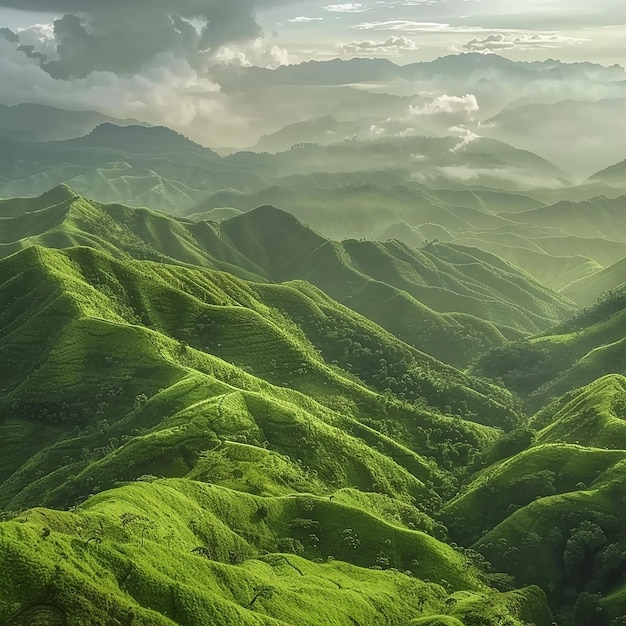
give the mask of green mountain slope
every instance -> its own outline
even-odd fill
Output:
[[[95,111],[70,111],[48,106],[30,103],[24,103],[12,106],[0,105],[0,134],[17,139],[23,139],[35,141],[49,141],[62,140],[84,136],[102,123],[113,123],[118,126],[135,125],[141,125],[141,122],[132,119],[128,120],[115,119]]]
[[[600,183],[621,189],[626,188],[626,160],[623,160],[596,173],[588,180],[592,183]]]
[[[616,289],[620,290],[626,281],[626,257],[605,268],[587,277],[582,278],[567,285],[562,291],[562,293],[581,306],[592,306],[602,294]]]
[[[364,488],[383,478],[395,496],[426,494],[423,482],[445,483],[445,475],[418,455],[433,456],[444,466],[470,462],[473,450],[496,437],[495,431],[464,420],[440,417],[443,410],[489,425],[508,426],[515,420],[508,395],[409,348],[384,331],[305,285],[266,286],[243,283],[232,276],[145,262],[119,262],[87,248],[74,248],[64,253],[32,247],[2,261],[4,302],[2,344],[3,414],[7,416],[11,454],[5,458],[0,499],[15,508],[45,502],[66,504],[79,495],[89,493],[91,481],[113,483],[132,457],[144,473],[188,473],[199,450],[214,447],[222,434],[237,433],[242,442],[268,443],[284,454],[294,455],[293,443],[281,436],[283,420],[287,429],[319,444],[296,454],[308,467],[326,466],[321,485],[353,486],[346,476],[359,477]],[[363,455],[390,468],[373,474],[321,459],[342,458],[358,443],[340,433],[348,429],[364,440]],[[390,404],[373,390],[390,388],[408,401]],[[134,431],[147,447],[129,445],[127,455],[117,449]],[[59,473],[35,480],[39,471],[53,463]],[[192,414],[199,421],[188,431],[176,430]],[[392,457],[399,463],[396,488],[390,482]],[[41,303],[37,309],[24,307],[26,293]],[[393,440],[383,434],[383,423],[392,424]],[[148,436],[158,423],[164,439]],[[32,439],[33,422],[41,426]],[[107,372],[104,387],[100,370]],[[80,432],[67,431],[68,423]],[[454,448],[453,458],[445,449]]]
[[[626,318],[626,297],[623,291],[608,292],[595,306],[582,309],[570,319],[552,328],[548,333],[534,338],[529,342],[511,344],[506,347],[494,349],[480,359],[472,371],[494,379],[499,378],[511,389],[524,394],[536,410],[549,399],[558,397],[573,389],[586,385],[607,374],[626,374],[626,365],[624,335],[624,326]]]
[[[515,268],[488,254],[473,249],[433,244],[421,250],[414,250],[396,241],[382,243],[347,241],[340,244],[326,240],[272,207],[262,207],[222,223],[221,230],[235,248],[243,252],[275,281],[303,278],[323,289],[328,294],[369,317],[406,341],[448,362],[463,365],[481,345],[499,345],[503,337],[531,331],[570,311],[569,301],[557,297]],[[423,327],[429,328],[430,340],[423,335]]]
[[[569,234],[582,238],[595,237],[605,238],[610,241],[626,241],[623,231],[625,197],[611,199],[603,197],[597,197],[583,202],[576,203],[564,201],[548,207],[542,207],[534,210],[505,215],[511,221],[520,223],[553,228],[563,230]]]
[[[322,618],[336,624],[375,623],[465,624],[476,618],[548,625],[552,619],[538,588],[500,594],[463,554],[442,543],[446,530],[431,517],[456,483],[451,471],[471,463],[478,450],[497,441],[497,430],[482,423],[507,426],[515,417],[509,395],[423,355],[303,282],[275,285],[244,282],[229,274],[168,264],[116,258],[85,246],[59,250],[30,246],[0,261],[2,310],[0,328],[1,420],[0,506],[7,512],[36,506],[76,507],[73,513],[34,508],[0,525],[0,558],[5,574],[0,614],[3,621],[68,619],[68,623],[200,624],[220,618],[221,623],[313,624]],[[56,190],[59,207],[67,201],[67,190]],[[402,387],[378,394],[375,387],[395,388],[394,374]],[[376,355],[376,369],[370,371],[368,354]]]
[[[611,374],[569,393],[550,404],[530,419],[529,426],[537,430],[535,438],[510,437],[506,446],[496,445],[504,460],[482,471],[459,495],[444,506],[442,518],[454,539],[476,549],[499,569],[513,574],[518,584],[537,584],[546,590],[552,605],[558,608],[557,621],[567,623],[574,615],[575,623],[581,622],[581,615],[593,615],[593,620],[581,623],[618,624],[625,611],[623,578],[626,565],[624,524],[624,472],[626,468],[626,427],[623,417],[626,404],[626,378]]]
[[[494,256],[475,249],[435,244],[416,251],[398,242],[373,243],[351,240],[341,243],[327,240],[284,212],[267,206],[224,221],[219,225],[176,219],[145,210],[135,210],[116,205],[107,206],[87,201],[63,185],[38,199],[0,202],[0,242],[6,254],[33,243],[57,247],[88,245],[117,255],[121,252],[132,257],[180,262],[229,271],[246,278],[277,281],[304,279],[316,285],[332,297],[375,321],[404,341],[438,358],[459,366],[465,365],[476,353],[527,333],[542,330],[573,310],[569,301],[544,288],[528,276]]]
[[[398,528],[347,507],[314,498],[261,499],[212,486],[184,481],[160,481],[129,486],[92,498],[72,514],[38,509],[0,527],[3,566],[10,564],[6,600],[0,616],[19,625],[47,614],[47,619],[94,624],[265,624],[384,624],[462,624],[477,615],[490,620],[507,619],[512,626],[531,622],[540,626],[549,625],[551,618],[538,588],[505,594],[493,593],[478,577],[471,564],[451,549],[418,532]],[[277,535],[293,532],[296,522],[307,521],[317,534],[300,555],[275,553]],[[333,559],[329,553],[365,563],[387,561],[405,567],[405,573],[374,571]],[[26,583],[30,589],[27,601],[21,588]],[[324,555],[312,562],[310,553]]]

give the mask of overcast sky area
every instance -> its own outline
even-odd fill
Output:
[[[207,20],[223,22],[216,30],[224,29],[224,43],[242,43],[249,37],[263,37],[265,45],[281,47],[279,61],[292,63],[305,60],[357,56],[387,56],[400,63],[429,59],[452,52],[491,50],[515,59],[556,58],[568,61],[590,60],[606,64],[626,62],[626,4],[620,0],[433,0],[365,0],[361,2],[332,4],[310,0],[230,0],[221,4],[231,6],[225,10],[214,0],[161,0],[152,5],[144,0],[132,2],[108,2],[69,0],[0,0],[0,24],[15,31],[39,24],[51,24],[68,12],[85,18],[96,16],[103,25],[107,15],[134,13],[145,18],[146,24],[165,12],[178,13],[201,28]],[[37,11],[43,8],[55,8],[53,13]],[[248,59],[263,65],[267,59]],[[21,11],[20,7],[28,7],[32,11]]]
[[[229,125],[250,123],[233,117],[231,104],[216,79],[215,66],[232,65],[272,67],[315,59],[366,57],[387,57],[400,65],[463,52],[497,53],[514,60],[536,60],[591,61],[605,65],[626,64],[626,3],[622,0],[364,0],[348,4],[297,0],[0,0],[0,103],[38,102],[69,108],[93,108],[119,116],[134,117],[182,128],[229,113]]]
[[[626,62],[626,3],[615,0],[483,0],[388,0],[380,1],[324,5],[317,2],[299,2],[262,13],[259,18],[267,29],[277,31],[279,42],[297,57],[328,55],[337,57],[337,49],[345,54],[357,51],[363,42],[372,42],[371,53],[394,57],[399,63],[431,59],[451,52],[492,50],[516,60],[556,58],[568,61],[591,60],[606,64]],[[383,45],[393,36],[405,38],[395,47]]]

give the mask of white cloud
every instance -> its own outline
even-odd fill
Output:
[[[362,7],[364,6],[360,3],[345,3],[341,4],[331,4],[324,7],[325,11],[340,13],[358,13],[370,10]]]
[[[36,24],[27,28],[16,29],[20,45],[25,46],[33,46],[33,49],[44,55],[49,59],[54,59],[57,55],[57,42],[54,33],[54,26],[51,22],[46,24]]]
[[[168,53],[157,56],[151,64],[142,66],[140,74],[122,78],[111,72],[92,72],[86,78],[54,79],[40,67],[38,61],[15,49],[15,45],[0,38],[0,103],[9,105],[30,102],[71,109],[95,110],[120,118],[132,117],[154,124],[170,126],[207,144],[218,145],[227,141],[230,135],[246,127],[248,121],[240,118],[234,113],[228,98],[208,73],[195,69],[185,60]]]
[[[323,21],[323,17],[312,17],[302,16],[298,16],[288,20],[289,22],[294,23],[308,23],[318,21]]]
[[[414,51],[418,49],[417,44],[412,40],[402,35],[398,36],[391,36],[385,40],[375,40],[355,41],[337,44],[342,53],[347,55],[374,54],[395,55],[402,51]]]
[[[472,184],[489,178],[514,185],[521,189],[535,189],[542,188],[555,189],[563,187],[563,182],[555,178],[548,178],[542,179],[537,177],[537,175],[518,168],[474,168],[464,165],[452,165],[438,168],[438,172],[447,178],[451,178],[456,179],[462,182]],[[421,174],[413,177],[420,180],[426,183],[430,176]]]
[[[393,20],[389,20],[373,22],[363,22],[350,26],[351,29],[364,30],[370,30],[414,32],[437,32],[448,31],[452,28],[450,24],[437,22],[428,22],[398,19]]]
[[[476,96],[472,94],[467,94],[463,96],[452,96],[445,94],[439,96],[420,106],[416,106],[410,105],[409,110],[412,115],[428,115],[465,113],[470,114],[479,111],[480,109]]]
[[[467,51],[478,52],[496,52],[504,50],[517,49],[526,50],[536,48],[559,48],[563,46],[582,43],[588,40],[566,36],[556,33],[543,33],[539,32],[513,33],[498,32],[490,34],[485,37],[471,40],[464,45],[463,49]]]
[[[451,135],[459,138],[460,142],[450,150],[455,153],[465,149],[468,145],[477,140],[481,137],[464,125],[457,125],[459,126],[454,126],[448,129],[448,131]]]
[[[267,41],[262,38],[259,38],[253,42],[241,45],[231,44],[220,47],[213,57],[212,61],[225,65],[233,65],[241,67],[245,67],[258,66],[273,69],[281,65],[289,65],[289,55],[286,49],[282,48],[277,45],[268,45]]]

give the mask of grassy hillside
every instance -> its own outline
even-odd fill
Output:
[[[469,463],[476,449],[498,436],[490,426],[510,427],[516,420],[510,395],[420,353],[307,285],[266,286],[244,283],[229,275],[143,262],[119,261],[87,248],[73,248],[65,252],[31,248],[3,260],[3,299],[10,304],[3,312],[2,373],[5,386],[1,403],[11,455],[5,457],[0,499],[12,507],[52,502],[69,505],[76,496],[88,494],[93,480],[102,483],[104,467],[108,487],[122,474],[127,477],[128,459],[133,458],[143,473],[185,475],[193,466],[199,450],[215,447],[223,436],[267,446],[311,468],[323,467],[321,488],[358,486],[368,490],[380,479],[393,497],[430,497],[422,485],[435,482],[445,489],[449,478],[425,457],[431,457],[445,469]],[[350,469],[349,450],[357,446],[369,460]],[[316,446],[302,448],[283,432],[298,433],[297,440],[316,441]],[[37,475],[52,463],[58,474]],[[390,482],[393,462],[398,464],[398,476]],[[388,389],[394,401],[378,393]],[[30,296],[38,306],[24,306]],[[163,434],[154,439],[152,428]],[[184,423],[193,414],[194,425]]]
[[[470,624],[474,621],[549,624],[552,618],[539,588],[499,592],[469,556],[444,544],[446,529],[433,518],[443,499],[455,490],[456,475],[499,436],[494,426],[509,427],[516,418],[510,395],[420,353],[304,282],[276,285],[246,282],[226,273],[159,262],[130,260],[122,250],[115,257],[85,246],[57,250],[30,245],[0,261],[2,310],[0,341],[1,378],[0,427],[4,453],[0,465],[1,553],[0,620],[18,624],[39,620],[72,624],[198,624],[213,621],[248,624],[373,623]],[[68,193],[56,189],[57,206],[65,207]]]
[[[88,245],[118,256],[190,264],[228,271],[242,277],[264,281],[307,280],[347,306],[365,315],[407,343],[438,358],[462,367],[480,351],[546,328],[572,310],[570,302],[547,289],[519,270],[495,257],[475,249],[435,244],[416,250],[396,241],[377,243],[351,240],[341,243],[328,240],[307,227],[289,214],[271,207],[263,207],[216,224],[176,219],[144,209],[132,209],[117,205],[104,205],[86,200],[66,186],[60,186],[38,198],[0,202],[0,245],[5,255],[32,244],[56,247]]]
[[[0,421],[0,565],[5,573],[0,586],[0,623],[121,624],[278,624],[516,626],[560,624],[613,626],[626,609],[626,536],[623,532],[626,382],[624,294],[618,289],[572,315],[573,304],[500,257],[473,247],[433,241],[417,248],[398,241],[329,240],[284,211],[266,206],[214,222],[171,217],[163,213],[89,201],[65,185],[40,197],[0,201]],[[585,238],[549,236],[550,227],[535,248],[548,256]],[[527,250],[533,226],[518,235],[498,226],[503,242]],[[468,210],[491,221],[501,217],[484,207]],[[453,367],[481,356],[466,373]],[[619,241],[604,255],[617,254]]]
[[[493,256],[474,249],[434,244],[417,251],[395,240],[383,243],[349,240],[340,244],[326,240],[282,212],[270,207],[262,207],[221,223],[221,234],[275,281],[304,278],[345,304],[369,317],[407,342],[445,361],[460,365],[466,364],[471,355],[487,346],[501,344],[504,339],[536,330],[572,310],[569,302],[544,288],[522,272]],[[424,335],[423,328],[429,328],[429,336]]]
[[[614,290],[622,290],[626,281],[626,257],[597,272],[588,277],[582,278],[567,285],[562,291],[562,293],[581,306],[591,306],[597,302],[598,298],[607,292]]]
[[[489,590],[467,558],[421,533],[397,527],[348,507],[315,498],[257,498],[214,486],[186,481],[159,481],[128,486],[92,498],[71,514],[37,509],[0,526],[1,561],[5,569],[10,563],[0,615],[18,625],[48,615],[46,623],[59,623],[122,624],[320,624],[406,624],[471,623],[477,616],[492,623],[504,618],[513,626],[531,622],[540,626],[549,625],[551,618],[538,588],[503,594]],[[305,542],[275,537],[316,531]],[[348,563],[376,564],[375,571]],[[276,548],[298,545],[297,553]],[[28,584],[28,599],[20,588]]]
[[[626,365],[624,335],[624,326],[626,318],[626,297],[622,291],[609,292],[594,306],[582,309],[570,319],[556,326],[545,334],[534,338],[529,342],[523,342],[492,350],[478,360],[472,371],[494,379],[499,378],[510,388],[525,395],[530,400],[530,405],[536,409],[548,400],[558,397],[571,390],[588,384],[600,377],[610,374],[626,374]]]
[[[612,374],[569,393],[545,407],[528,422],[529,430],[505,437],[484,455],[483,462],[491,465],[482,471],[453,499],[444,506],[442,519],[449,529],[452,538],[479,551],[498,569],[513,574],[518,584],[537,584],[546,591],[559,623],[588,624],[617,624],[624,613],[623,579],[626,571],[626,536],[623,531],[625,497],[623,475],[626,468],[626,444],[623,411],[626,401],[626,378]]]
[[[626,185],[626,160],[623,160],[596,173],[590,178],[590,182],[595,183],[600,182],[617,188],[622,190]]]
[[[553,228],[563,230],[572,235],[583,238],[598,237],[612,241],[626,241],[622,228],[624,220],[624,207],[626,198],[622,197],[615,199],[598,197],[582,202],[576,203],[564,201],[548,207],[543,207],[530,211],[520,212],[505,216],[512,221],[520,223]]]

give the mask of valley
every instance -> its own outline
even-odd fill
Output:
[[[622,102],[624,68],[587,63],[513,61],[502,56],[471,52],[401,65],[385,59],[310,61],[271,69],[247,65],[215,67],[213,77],[236,110],[247,97],[275,104],[263,119],[246,118],[237,141],[208,143],[179,125],[151,124],[126,115],[21,102],[0,109],[0,625],[103,626],[381,626],[621,626],[626,621],[626,183],[619,124],[608,124]],[[585,119],[604,150],[578,136],[566,155],[561,144]],[[593,101],[580,95],[586,89],[607,96]]]

